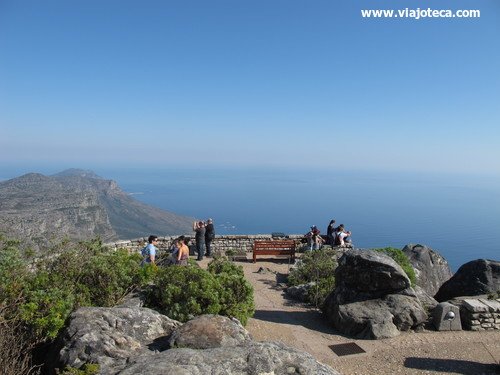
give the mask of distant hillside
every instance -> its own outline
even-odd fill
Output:
[[[182,234],[191,232],[191,218],[174,214],[139,202],[120,189],[115,181],[103,179],[91,171],[72,169],[50,176],[34,173],[28,174],[0,183],[0,231],[13,236],[33,239],[36,243],[41,244],[53,239],[68,237],[72,239],[88,239],[99,235],[104,241],[108,241],[146,236],[150,234],[165,235]]]

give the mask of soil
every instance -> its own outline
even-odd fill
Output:
[[[480,332],[464,331],[445,332],[441,331],[405,332],[394,338],[379,340],[357,340],[340,334],[325,320],[320,311],[315,308],[288,298],[285,293],[285,282],[289,269],[287,260],[266,258],[254,264],[250,261],[237,263],[243,266],[247,278],[254,287],[256,312],[253,318],[249,319],[246,328],[256,341],[280,341],[290,346],[309,353],[319,361],[330,366],[343,375],[360,374],[500,374],[500,331],[484,331]],[[332,345],[354,343],[354,347],[365,352],[356,354],[334,353]],[[207,264],[208,260],[203,260],[202,266]]]

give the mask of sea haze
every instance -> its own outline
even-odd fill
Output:
[[[448,261],[454,272],[461,265],[471,260],[480,258],[499,259],[500,227],[500,182],[492,178],[468,177],[397,173],[352,172],[281,170],[197,170],[193,169],[175,170],[146,170],[121,172],[116,170],[96,171],[104,177],[115,179],[123,189],[141,201],[170,211],[203,219],[210,217],[215,220],[217,234],[256,234],[276,232],[291,234],[305,233],[311,225],[317,225],[323,234],[330,219],[334,219],[353,232],[354,245],[363,248],[385,247],[390,246],[400,248],[409,243],[426,245],[441,253]]]

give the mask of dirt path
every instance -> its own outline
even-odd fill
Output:
[[[470,374],[500,374],[500,358],[500,332],[472,332],[468,331],[444,332],[404,333],[397,337],[383,340],[355,340],[341,335],[328,325],[318,311],[300,303],[287,299],[279,282],[288,272],[288,264],[284,261],[268,261],[259,261],[255,264],[248,262],[240,262],[244,269],[246,277],[254,286],[256,310],[255,316],[249,320],[246,328],[257,341],[280,341],[288,345],[307,352],[321,362],[329,365],[344,375],[355,374]],[[337,356],[330,347],[332,345],[354,342],[367,353],[342,356]],[[261,274],[257,272],[261,267],[270,270]]]

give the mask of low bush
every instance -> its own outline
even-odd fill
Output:
[[[399,264],[409,279],[413,288],[416,284],[416,277],[414,269],[405,253],[402,250],[390,247],[384,248],[378,248],[373,250],[383,253],[389,256]]]
[[[155,285],[150,291],[147,305],[174,319],[184,322],[198,315],[205,314],[218,314],[236,318],[244,325],[254,312],[253,289],[249,282],[244,278],[242,267],[233,264],[225,259],[219,258],[212,261],[208,267],[208,271],[197,267],[169,267],[159,270],[154,283]]]
[[[288,277],[288,286],[295,286],[312,282],[315,284],[309,289],[308,296],[308,301],[317,307],[321,307],[327,297],[333,290],[335,286],[335,281],[334,272],[337,266],[335,258],[336,251],[329,248],[311,251],[308,251],[304,253],[298,262],[297,266],[292,269]]]

